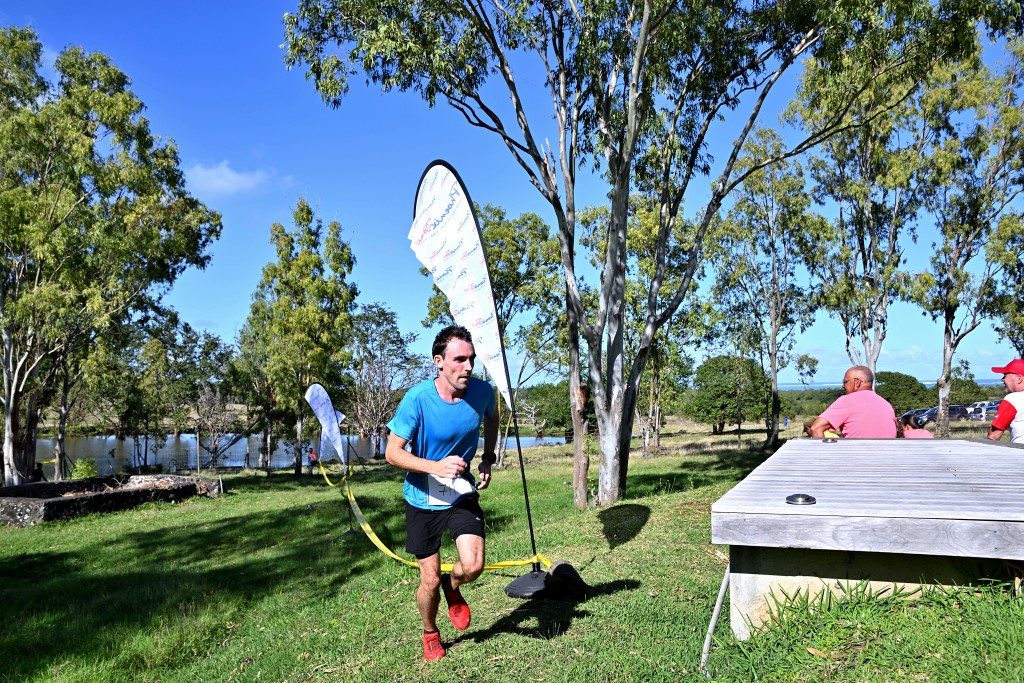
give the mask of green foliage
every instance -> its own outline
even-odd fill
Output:
[[[523,388],[519,392],[517,399],[517,406],[521,415],[520,420],[524,433],[528,422],[538,425],[542,425],[547,434],[559,434],[571,429],[572,425],[568,389],[568,379],[555,383],[542,383]]]
[[[878,371],[875,376],[875,391],[893,405],[897,415],[911,409],[931,407],[936,401],[936,396],[934,391],[927,388],[914,377],[902,373],[890,371]]]
[[[981,401],[990,398],[990,390],[980,386],[976,381],[967,361],[961,361],[954,369],[952,373],[948,403],[952,405],[968,405],[976,401]]]
[[[386,424],[393,414],[404,392],[418,381],[433,376],[434,368],[428,359],[414,356],[409,348],[416,338],[415,334],[402,334],[398,326],[396,313],[382,304],[374,303],[365,306],[354,315],[351,344],[353,360],[346,376],[350,379],[341,405],[347,406],[346,412],[350,421],[362,436],[374,438],[375,453],[380,452],[380,441],[385,431]]]
[[[75,461],[71,475],[71,479],[84,479],[99,476],[98,468],[94,459],[90,458],[82,458]]]
[[[351,361],[350,338],[351,314],[357,292],[356,286],[348,281],[355,262],[350,246],[341,239],[341,225],[334,221],[325,228],[305,199],[300,199],[293,213],[294,227],[290,230],[279,224],[272,224],[270,232],[277,259],[264,266],[261,280],[254,295],[240,348],[243,359],[235,371],[245,371],[246,391],[263,401],[264,420],[280,417],[295,427],[295,474],[301,474],[302,425],[308,413],[303,396],[308,385],[318,381],[329,388],[342,384],[342,374]]]
[[[965,0],[911,0],[906,3],[719,3],[703,0],[681,6],[663,3],[522,3],[507,5],[439,0],[422,2],[346,0],[299,0],[298,9],[284,16],[286,65],[302,67],[328,105],[340,106],[352,77],[362,77],[383,89],[417,92],[431,107],[440,99],[503,145],[551,207],[558,230],[569,325],[570,377],[586,372],[602,437],[599,502],[614,503],[624,490],[640,378],[656,334],[691,296],[708,234],[727,196],[750,172],[782,160],[778,157],[756,159],[743,174],[736,169],[736,155],[761,115],[763,103],[787,70],[813,56],[824,83],[805,107],[822,115],[784,155],[796,155],[849,125],[842,113],[855,101],[866,118],[882,113],[892,103],[888,94],[872,102],[863,92],[887,93],[923,77],[936,59],[970,50],[969,32],[979,20],[996,16],[1004,25],[1012,14],[1001,2],[981,5]],[[599,284],[590,291],[577,276],[576,173],[589,167],[606,180],[609,209]],[[631,350],[626,346],[630,319],[627,301],[632,259],[643,251],[651,263],[640,319],[645,321]],[[649,249],[630,248],[631,196],[639,191],[653,204]],[[530,117],[535,96],[525,84],[534,84],[551,99],[540,118]],[[748,118],[724,123],[726,110],[745,110]],[[717,163],[708,151],[713,139],[726,150]]]
[[[150,131],[143,104],[129,88],[130,79],[104,55],[70,47],[55,59],[56,83],[43,78],[42,47],[32,29],[2,28],[0,32],[0,226],[4,247],[0,262],[0,321],[5,355],[3,403],[9,416],[19,414],[22,398],[45,380],[40,373],[44,359],[53,359],[70,385],[77,381],[79,364],[96,339],[153,304],[187,266],[203,267],[209,260],[208,246],[220,235],[220,217],[188,194],[176,147]],[[4,440],[4,467],[8,481],[18,469],[11,442]]]
[[[820,415],[843,391],[838,388],[821,388],[817,389],[805,388],[796,390],[784,390],[780,392],[783,406],[783,414],[791,416],[802,416],[807,417]]]
[[[694,388],[685,407],[686,414],[697,422],[715,425],[714,433],[719,433],[725,424],[737,424],[747,420],[764,419],[768,414],[770,395],[770,382],[758,363],[752,359],[733,356],[715,356],[702,363],[697,369],[694,380]]]
[[[801,354],[796,358],[795,367],[801,384],[806,385],[812,381],[817,372],[819,361],[808,354]]]
[[[930,191],[925,205],[935,218],[938,234],[928,271],[914,279],[913,297],[926,314],[943,325],[943,362],[938,384],[941,392],[952,391],[953,361],[959,344],[984,320],[999,317],[1012,328],[1020,309],[1022,261],[1024,254],[1024,213],[1018,199],[1024,184],[1024,86],[1024,40],[1018,38],[1007,43],[1013,57],[1002,74],[992,73],[980,58],[959,61],[935,70],[916,104],[920,127],[930,136],[927,150]],[[978,395],[980,390],[963,384],[958,389],[958,399]],[[939,435],[949,434],[944,415],[939,415]]]

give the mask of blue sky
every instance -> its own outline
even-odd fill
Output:
[[[146,3],[6,0],[0,7],[0,25],[34,26],[50,58],[70,44],[107,54],[131,79],[133,89],[145,104],[153,133],[176,141],[192,193],[223,215],[224,229],[207,270],[185,272],[165,299],[190,323],[231,341],[244,321],[263,265],[274,256],[268,238],[271,223],[291,224],[291,212],[299,196],[307,198],[320,218],[339,221],[358,261],[353,275],[364,303],[380,301],[397,311],[402,329],[420,334],[417,350],[426,353],[433,333],[420,325],[431,289],[406,241],[416,183],[427,163],[444,157],[460,172],[475,202],[503,205],[512,216],[529,210],[551,220],[545,203],[496,137],[471,128],[445,105],[430,109],[415,95],[381,92],[355,78],[346,102],[337,111],[326,108],[300,70],[286,71],[283,62],[283,13],[294,10],[295,1]],[[903,371],[932,382],[940,371],[942,331],[911,306],[895,305],[890,313],[890,331],[878,369]],[[818,382],[838,381],[847,365],[840,323],[823,316],[800,340],[797,349],[820,359]],[[980,379],[988,376],[988,368],[1013,358],[1013,350],[985,324],[961,345],[960,357],[967,358]],[[584,182],[578,201],[582,207],[602,201],[600,185]],[[795,382],[795,374],[787,369],[781,380]],[[921,239],[922,261],[927,257],[927,239]],[[523,87],[540,86],[527,76]]]

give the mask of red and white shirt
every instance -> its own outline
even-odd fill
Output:
[[[1024,444],[1024,391],[1010,393],[999,405],[992,423],[993,428],[1005,431],[1008,427],[1011,431],[1011,442]]]

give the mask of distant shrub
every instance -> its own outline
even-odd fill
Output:
[[[91,458],[83,458],[75,461],[71,476],[72,479],[81,479],[99,476],[99,472],[95,460]]]

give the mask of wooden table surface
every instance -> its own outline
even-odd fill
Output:
[[[963,440],[853,439],[824,442],[819,439],[804,438],[791,440],[712,506],[712,542],[717,544],[804,548],[1016,559],[1024,559],[1024,448]],[[814,505],[788,505],[786,496],[799,493],[816,497]]]

